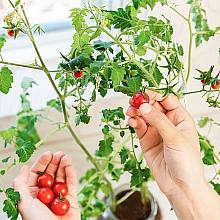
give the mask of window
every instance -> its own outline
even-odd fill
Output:
[[[28,16],[32,22],[33,21],[36,23],[48,23],[54,21],[67,20],[69,16],[70,12],[70,9],[74,7],[81,7],[81,0],[55,0],[57,1],[51,0],[46,0],[42,1],[36,0],[26,0],[25,3],[25,8],[27,9],[28,15]],[[6,14],[9,9],[10,11],[10,6],[7,0],[3,0],[1,1],[0,2],[0,6],[1,16]],[[50,16],[47,15],[49,14]]]

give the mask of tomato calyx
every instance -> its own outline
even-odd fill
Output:
[[[137,92],[131,99],[131,105],[137,109],[139,109],[141,105],[145,103],[149,103],[150,100],[148,95],[145,93],[141,92]]]

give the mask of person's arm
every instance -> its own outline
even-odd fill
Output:
[[[220,198],[205,180],[200,150],[198,134],[193,120],[189,114],[176,97],[172,95],[164,98],[163,95],[148,90],[150,98],[150,104],[141,104],[139,111],[130,105],[126,115],[130,116],[127,124],[134,128],[139,139],[147,163],[155,179],[161,190],[168,198],[176,214],[180,220],[205,220],[209,219],[216,220],[220,220]]]

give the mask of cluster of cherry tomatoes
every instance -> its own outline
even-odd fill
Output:
[[[68,193],[68,188],[65,182],[54,182],[54,178],[49,174],[45,173],[38,177],[37,183],[39,187],[39,190],[37,194],[37,197],[39,200],[50,208],[53,213],[59,216],[63,216],[63,215],[67,214],[70,208],[70,204],[68,200],[64,197],[66,197]]]
[[[215,81],[217,82],[212,83],[211,87],[213,88],[211,89],[219,89],[220,87],[220,81]],[[206,84],[205,80],[201,80],[201,82],[203,85],[207,85]]]
[[[137,109],[139,109],[142,104],[145,103],[149,103],[150,99],[149,101],[149,96],[146,94],[141,92],[137,92],[131,99],[131,105]]]

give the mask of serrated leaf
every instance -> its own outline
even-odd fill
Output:
[[[131,10],[131,6],[128,6],[124,9],[119,7],[117,11],[111,11],[107,12],[109,13],[108,20],[109,18],[110,22],[114,27],[114,28],[124,30],[126,28],[132,27],[136,22],[137,18],[132,17]]]
[[[13,220],[17,220],[18,216],[19,213],[15,204],[12,200],[5,200],[3,204],[4,204],[3,209],[4,212],[6,212],[8,219]]]
[[[24,77],[21,84],[21,88],[25,91],[28,90],[28,89],[33,87],[33,85],[38,85],[32,78],[28,77]]]
[[[17,148],[16,153],[18,155],[19,159],[20,162],[23,163],[28,161],[36,149],[35,145],[30,142],[24,142],[22,145]]]
[[[104,138],[106,139],[100,141],[99,144],[99,148],[96,153],[97,156],[102,157],[106,157],[110,155],[112,153],[113,149],[112,145],[114,140],[113,137],[109,136],[111,137]]]
[[[121,82],[123,80],[126,73],[125,69],[124,71],[124,68],[121,67],[116,64],[113,64],[113,67],[111,77],[113,83],[113,87],[116,88]]]
[[[15,137],[16,133],[16,128],[14,127],[12,127],[6,130],[0,131],[0,136],[6,143],[7,144],[11,144],[14,137]]]
[[[200,119],[198,123],[198,124],[200,128],[204,128],[207,124],[213,121],[214,120],[208,117],[204,117]]]
[[[60,100],[61,99],[56,98],[58,99],[52,99],[47,102],[47,106],[55,109],[60,112],[62,112],[62,106]]]
[[[9,92],[10,88],[12,88],[13,79],[13,75],[11,70],[7,67],[5,66],[1,68],[0,73],[0,91],[5,94],[7,94]]]
[[[119,153],[122,165],[123,164],[124,164],[129,157],[129,150],[125,148],[123,148]]]
[[[133,78],[129,78],[127,84],[128,82],[128,86],[132,93],[134,94],[138,91],[139,91],[142,84],[142,79],[139,77],[131,77]]]
[[[2,49],[3,48],[5,43],[6,43],[7,36],[5,34],[1,34],[0,37],[0,54]]]
[[[211,183],[214,189],[218,194],[219,196],[220,194],[220,184],[219,183],[215,183],[212,181]]]
[[[8,188],[5,192],[5,196],[6,194],[7,198],[4,202],[3,205],[4,203],[3,211],[6,212],[7,215],[9,219],[13,220],[17,220],[18,216],[19,213],[17,208],[17,204],[20,199],[20,196],[18,192],[15,192],[13,188]]]

